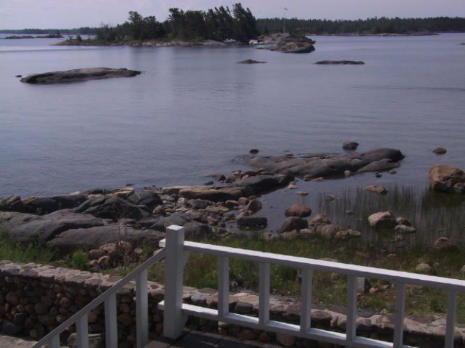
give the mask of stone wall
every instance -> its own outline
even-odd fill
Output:
[[[120,278],[102,274],[34,264],[20,264],[7,261],[0,261],[0,328],[4,334],[39,339],[69,317],[98,295],[117,282]],[[217,332],[247,340],[257,340],[263,342],[277,342],[285,346],[308,347],[331,347],[331,345],[320,344],[283,335],[277,335],[227,324],[208,321],[196,318],[190,318],[186,326],[199,330]],[[440,315],[414,320],[410,318],[405,318],[405,343],[421,347],[442,347],[445,321]],[[120,347],[133,347],[135,340],[135,285],[130,283],[118,293],[118,323]],[[394,326],[392,314],[357,318],[358,335],[381,339],[392,340]],[[295,298],[271,296],[270,313],[271,319],[298,324],[300,315],[300,304]],[[344,332],[346,324],[346,315],[322,308],[312,310],[312,327]],[[160,284],[149,281],[149,309],[150,331],[152,336],[160,335],[162,331],[162,313],[156,309],[157,303],[163,299],[164,287]],[[230,311],[255,316],[258,312],[258,295],[244,292],[230,295]],[[184,287],[184,302],[211,307],[217,307],[217,292],[211,289],[197,289]],[[89,333],[104,333],[103,305],[99,307],[89,315]],[[465,347],[465,328],[457,328],[455,347]],[[64,342],[73,338],[73,328],[69,328],[61,337]]]

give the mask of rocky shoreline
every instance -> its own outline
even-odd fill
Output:
[[[257,198],[262,195],[290,185],[294,179],[299,177],[308,180],[347,176],[368,171],[378,172],[398,167],[403,156],[399,150],[387,149],[377,149],[366,153],[324,154],[272,156],[249,155],[245,160],[247,164],[256,169],[244,172],[237,170],[227,177],[223,175],[216,177],[217,184],[204,186],[177,186],[158,189],[149,188],[139,191],[129,187],[112,190],[99,189],[65,195],[46,197],[31,197],[23,200],[17,195],[0,200],[0,230],[13,240],[19,242],[37,241],[64,250],[82,248],[86,249],[97,248],[108,243],[124,240],[137,244],[150,243],[154,245],[163,238],[165,229],[169,224],[185,225],[187,236],[226,235],[233,232],[231,226],[236,226],[240,229],[264,229],[267,225],[267,217],[254,215],[261,210],[262,204]],[[287,218],[279,230],[283,232],[308,227],[300,220],[307,215],[305,207],[295,207],[286,213]]]

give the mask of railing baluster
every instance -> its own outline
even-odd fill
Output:
[[[303,268],[302,271],[301,299],[301,313],[300,326],[301,332],[307,332],[311,327],[311,314],[312,292],[312,283],[313,271],[307,268]]]
[[[166,234],[166,250],[165,273],[165,294],[164,329],[164,336],[173,339],[178,338],[182,333],[185,323],[182,311],[183,278],[184,264],[184,228],[177,226],[168,226]]]
[[[399,348],[403,347],[403,333],[404,323],[405,301],[405,284],[402,282],[397,282],[395,286],[396,286],[396,297],[395,320],[395,326],[394,337],[393,348]]]
[[[225,256],[219,256],[218,259],[218,308],[219,320],[223,320],[226,315],[228,314],[229,310],[229,258]]]
[[[446,329],[445,346],[447,348],[454,348],[455,323],[456,325],[456,290],[450,290],[448,294],[448,305]]]
[[[117,347],[118,343],[117,318],[117,309],[116,294],[111,294],[109,298],[104,302],[105,320],[105,344],[106,348]]]
[[[88,314],[84,314],[76,323],[77,343],[77,347],[80,348],[87,348],[89,347],[88,326]]]
[[[352,275],[349,275],[347,283],[347,307],[346,330],[346,341],[348,347],[353,347],[353,342],[356,337],[356,330],[357,308],[357,291],[356,287],[357,277]]]
[[[49,344],[49,348],[60,348],[60,335],[55,335],[57,336],[54,336],[51,340]]]
[[[269,305],[270,283],[270,263],[259,263],[259,324],[263,326],[269,322]]]
[[[137,348],[143,348],[148,342],[148,302],[147,279],[147,270],[144,270],[137,275],[136,282],[136,340]]]

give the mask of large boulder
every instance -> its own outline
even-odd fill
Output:
[[[465,193],[465,172],[459,168],[447,165],[435,165],[430,168],[429,173],[429,180],[430,188],[435,191],[451,193]]]

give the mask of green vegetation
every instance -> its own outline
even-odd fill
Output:
[[[55,252],[51,249],[47,248],[43,248],[39,243],[16,243],[12,241],[6,236],[4,234],[0,234],[0,260],[7,260],[15,262],[30,262],[48,264],[52,263],[55,257]]]
[[[138,13],[134,11],[129,12],[129,16],[128,21],[115,27],[105,26],[96,30],[97,40],[108,42],[117,42],[135,40],[150,40],[171,39],[194,40],[214,40],[223,41],[227,39],[233,39],[240,42],[248,42],[249,39],[255,38],[259,35],[256,26],[256,20],[249,9],[244,9],[239,2],[233,6],[232,10],[223,6],[205,11],[184,11],[177,8],[170,9],[170,14],[168,19],[163,22],[158,22],[154,16],[143,17]]]
[[[291,32],[301,32],[309,34],[379,34],[383,33],[398,34],[404,34],[424,32],[465,32],[465,18],[457,17],[453,18],[447,17],[425,18],[388,18],[384,17],[378,18],[373,18],[354,20],[333,20],[311,19],[300,19],[294,18],[290,19],[280,18],[275,18],[257,19],[257,25],[258,29],[261,33],[268,32],[279,32],[284,30]]]

